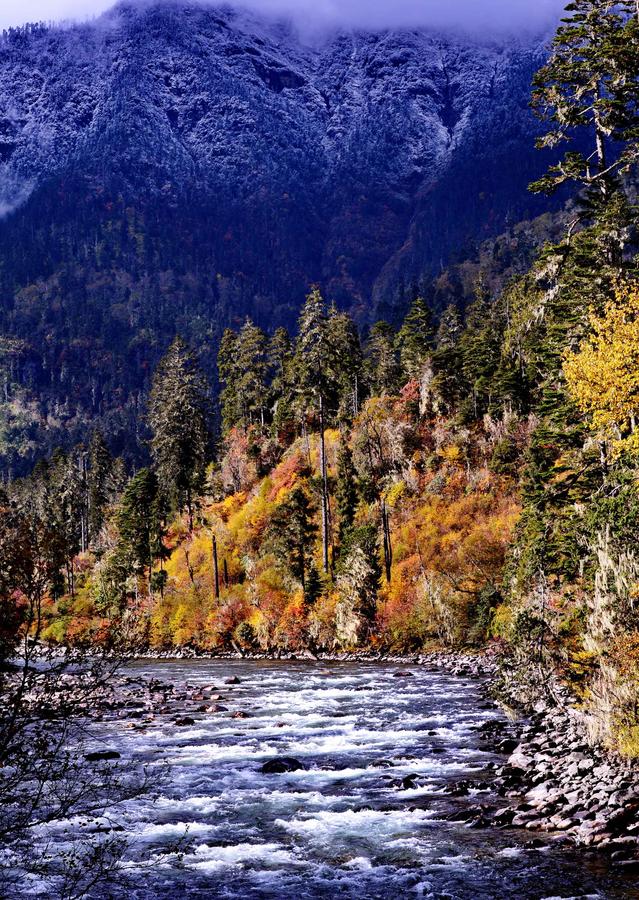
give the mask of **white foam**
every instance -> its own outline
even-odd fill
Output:
[[[289,821],[278,819],[275,824],[291,833],[308,836],[317,835],[322,836],[364,834],[373,838],[380,835],[397,834],[407,829],[409,830],[432,817],[430,812],[422,810],[406,811],[346,810],[341,812],[323,811],[309,817],[297,817]]]
[[[247,866],[253,864],[272,867],[291,866],[298,866],[302,863],[294,857],[292,853],[281,845],[273,843],[263,844],[245,844],[226,846],[216,846],[202,845],[197,847],[194,852],[185,859],[185,865],[203,872],[213,872],[236,866]]]

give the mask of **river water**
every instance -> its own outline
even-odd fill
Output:
[[[487,789],[459,797],[446,793],[446,787],[463,779],[490,783],[491,767],[505,759],[486,748],[481,725],[502,715],[482,697],[481,684],[411,666],[412,677],[395,677],[396,668],[373,664],[218,661],[137,662],[132,674],[162,679],[187,695],[217,688],[226,711],[191,713],[196,724],[178,727],[174,709],[148,722],[107,722],[95,727],[94,746],[118,749],[124,759],[159,767],[166,760],[172,768],[158,798],[132,801],[113,815],[131,838],[130,863],[148,859],[127,898],[358,898],[461,898],[639,898],[636,877],[619,873],[600,856],[566,849],[553,834],[543,837],[518,829],[475,828],[449,819],[481,804],[497,809],[506,803]],[[282,774],[261,774],[261,765],[279,755],[296,758],[306,768]],[[162,857],[162,849],[185,834],[189,843],[180,862]],[[240,709],[248,718],[231,717]],[[224,683],[235,675],[240,684]]]

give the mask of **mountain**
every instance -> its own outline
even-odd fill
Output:
[[[35,26],[7,31],[0,43],[0,364],[5,383],[0,432],[5,474],[21,469],[45,447],[84,438],[89,423],[102,420],[119,450],[130,442],[148,385],[148,373],[177,330],[198,347],[211,373],[220,331],[249,314],[265,327],[292,323],[309,284],[318,282],[328,297],[366,323],[378,317],[397,318],[411,285],[468,256],[479,242],[542,210],[545,202],[528,195],[526,185],[544,169],[544,156],[533,149],[537,125],[528,107],[531,77],[545,56],[543,39],[481,40],[421,31],[328,34],[310,44],[290,26],[228,8],[178,3],[124,3],[93,23],[62,28]]]

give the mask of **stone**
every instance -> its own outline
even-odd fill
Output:
[[[190,716],[183,716],[176,719],[174,724],[179,727],[186,727],[191,726],[195,724],[195,719]]]
[[[292,757],[276,757],[263,764],[260,770],[262,774],[281,774],[300,770],[304,770],[306,766],[296,759]]]
[[[106,750],[102,751],[96,751],[85,754],[85,759],[90,762],[107,761],[115,760],[121,758],[121,754],[117,751],[113,750]]]

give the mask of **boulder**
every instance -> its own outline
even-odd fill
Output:
[[[189,716],[184,716],[175,720],[174,724],[179,727],[186,727],[191,726],[195,724],[195,719]]]
[[[90,762],[107,761],[119,759],[122,755],[120,753],[114,750],[106,750],[102,751],[96,751],[85,754],[85,759]]]
[[[260,770],[262,774],[280,774],[302,770],[306,768],[299,760],[291,757],[276,757],[263,764]]]

